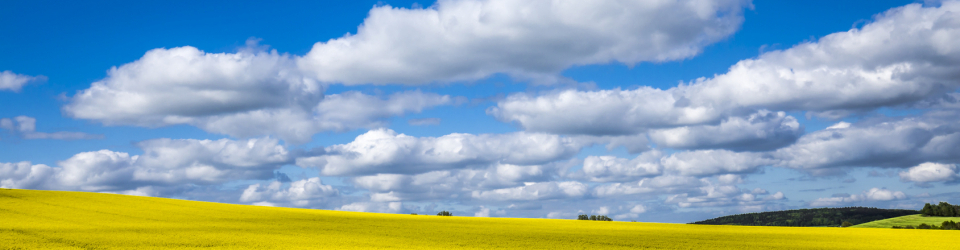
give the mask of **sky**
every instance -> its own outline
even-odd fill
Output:
[[[0,14],[0,188],[100,192],[255,205],[388,213],[434,214],[446,210],[457,216],[512,217],[575,219],[578,214],[607,215],[618,221],[686,223],[724,215],[803,208],[860,206],[917,209],[930,202],[960,203],[958,164],[960,154],[960,1],[788,1],[750,0],[565,1],[447,0],[434,2],[394,1],[203,1],[2,1]]]

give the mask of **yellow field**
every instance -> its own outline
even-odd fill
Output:
[[[436,249],[461,248],[486,249],[695,249],[936,249],[959,244],[960,231],[839,228],[808,228],[725,226],[535,219],[510,219],[363,213],[235,205],[156,198],[76,192],[17,190],[0,189],[0,249],[156,249],[179,248],[234,249],[319,249],[371,248]]]

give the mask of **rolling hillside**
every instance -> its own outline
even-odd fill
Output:
[[[340,249],[359,248],[446,249],[455,248],[486,249],[691,249],[931,249],[949,244],[956,244],[958,234],[952,231],[831,228],[752,227],[537,219],[484,218],[365,213],[236,205],[157,198],[78,192],[16,190],[0,189],[0,244],[0,249],[165,249],[192,248],[219,249]]]
[[[872,221],[897,217],[906,215],[919,214],[919,211],[914,210],[892,209],[885,209],[861,207],[845,207],[843,208],[824,208],[789,210],[731,215],[702,221],[694,222],[690,224],[721,225],[775,226],[814,227],[840,227],[843,221],[848,221],[855,225]]]
[[[923,223],[931,225],[940,225],[944,221],[951,221],[960,222],[960,217],[924,217],[918,214],[916,215],[910,215],[874,221],[852,226],[856,228],[890,228],[893,226],[917,226]]]

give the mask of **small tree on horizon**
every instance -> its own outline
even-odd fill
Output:
[[[452,216],[452,213],[448,211],[442,211],[437,214],[439,216]]]
[[[934,210],[931,205],[930,203],[925,203],[924,207],[921,210],[921,214],[924,216],[935,216]]]

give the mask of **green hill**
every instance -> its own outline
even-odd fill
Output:
[[[690,223],[694,224],[721,225],[773,226],[816,227],[837,227],[841,226],[842,222],[847,221],[855,225],[872,221],[898,217],[906,215],[919,214],[919,211],[913,210],[869,208],[865,207],[845,207],[843,208],[825,208],[790,210],[742,214],[721,217]]]
[[[890,228],[894,226],[917,226],[923,223],[930,225],[940,225],[944,221],[951,221],[960,222],[960,217],[925,217],[917,214],[915,215],[909,215],[874,221],[856,225],[851,227],[858,228]]]

